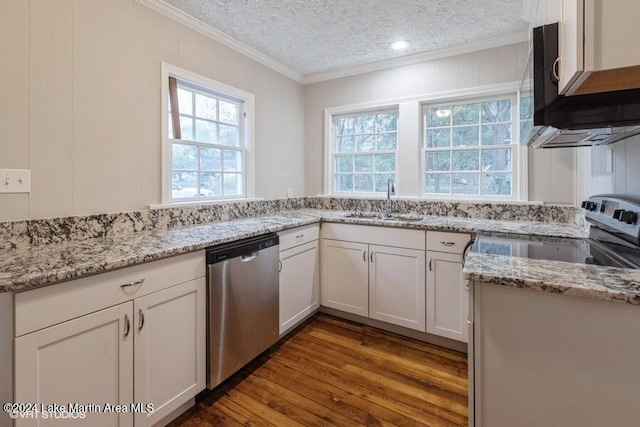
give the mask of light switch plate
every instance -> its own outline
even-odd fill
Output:
[[[288,198],[292,198],[293,196],[293,188],[288,188],[287,195]]]
[[[29,193],[31,181],[30,170],[8,169],[0,169],[0,193]]]

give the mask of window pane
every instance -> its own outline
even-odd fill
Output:
[[[450,145],[451,130],[447,128],[448,129],[442,129],[432,130],[430,129],[426,131],[426,139],[425,143],[426,148],[443,147],[449,147]]]
[[[180,88],[177,89],[178,97],[178,105],[179,113],[187,115],[193,115],[193,110],[192,106],[193,100],[193,92]]]
[[[378,132],[397,131],[397,127],[398,113],[390,113],[388,114],[380,114],[376,116],[376,131]]]
[[[445,151],[441,152],[427,152],[425,162],[426,171],[449,171],[451,166],[450,161],[450,151]]]
[[[395,155],[391,154],[385,155],[375,155],[375,168],[376,172],[395,172]]]
[[[201,170],[218,171],[222,170],[221,151],[222,150],[214,148],[210,148],[200,147],[200,165]]]
[[[337,151],[340,152],[354,152],[355,150],[355,137],[351,136],[347,136],[345,137],[338,137],[338,146]]]
[[[177,170],[198,170],[198,150],[197,146],[181,144],[172,144],[172,169]]]
[[[353,174],[341,174],[336,176],[336,191],[349,192],[353,191]]]
[[[369,152],[375,150],[375,135],[357,135],[356,138],[356,151],[360,151]]]
[[[216,99],[196,93],[195,96],[196,116],[202,118],[213,120],[216,120]]]
[[[532,120],[522,120],[520,123],[520,142],[523,143],[529,140],[529,134],[532,129]]]
[[[373,155],[362,155],[358,156],[354,156],[354,168],[355,172],[373,172]]]
[[[201,194],[207,197],[222,196],[222,173],[215,173],[205,172],[200,174],[201,184]]]
[[[444,174],[426,174],[426,193],[441,193],[450,194],[450,174],[446,173]]]
[[[172,174],[172,198],[175,199],[198,197],[197,182],[197,172],[174,172]]]
[[[219,127],[220,136],[219,143],[223,145],[234,146],[239,146],[238,135],[238,128],[235,126],[220,124]]]
[[[529,96],[525,97],[524,96],[520,98],[520,119],[522,120],[531,119],[533,116],[533,97]]]
[[[355,130],[355,118],[351,117],[347,118],[341,118],[337,120],[337,135],[345,135],[349,134],[350,135],[354,134]]]
[[[465,150],[463,151],[456,151],[452,152],[452,170],[457,171],[479,171],[479,150]]]
[[[242,195],[241,180],[241,174],[227,173],[223,173],[223,195],[227,196],[234,195]]]
[[[203,120],[195,119],[196,127],[196,135],[195,140],[199,142],[206,142],[213,143],[217,142],[217,138],[216,131],[217,124]]]
[[[220,100],[219,103],[219,121],[236,125],[238,121],[238,107],[236,104],[230,103]]]
[[[511,124],[500,124],[496,125],[482,125],[482,145],[502,145],[511,143]]]
[[[377,151],[392,151],[396,150],[397,146],[397,133],[387,133],[383,134],[377,134]]]
[[[336,159],[336,171],[339,172],[346,172],[348,173],[353,172],[353,156],[337,156]]]
[[[242,171],[242,153],[232,150],[223,150],[224,166],[224,172],[238,172]]]
[[[394,177],[394,174],[375,174],[375,191],[378,192],[385,192],[387,191],[388,179]]]
[[[452,125],[477,124],[479,121],[479,104],[465,104],[453,106],[452,121]]]
[[[356,117],[355,124],[355,134],[370,133],[375,133],[375,115],[369,116],[362,116]]]
[[[498,100],[500,101],[482,102],[482,122],[485,123],[506,122],[511,121],[511,100]]]
[[[456,174],[452,174],[452,194],[479,194],[479,176],[477,173],[469,174],[465,174],[460,173]]]
[[[452,142],[453,146],[475,146],[479,145],[479,130],[477,126],[469,126],[467,127],[456,127],[452,129]]]
[[[181,136],[183,140],[194,140],[193,127],[193,119],[190,117],[180,116]]]
[[[482,195],[498,195],[511,196],[511,183],[512,177],[510,173],[482,173]]]
[[[354,191],[359,192],[373,192],[373,174],[354,174]]]
[[[451,126],[451,107],[436,107],[434,108],[428,108],[426,116],[426,127],[434,127]]]
[[[482,150],[482,170],[486,172],[495,171],[511,171],[511,155],[512,153],[510,149],[503,149],[499,150]]]

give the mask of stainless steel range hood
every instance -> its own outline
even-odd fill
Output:
[[[533,29],[533,43],[520,86],[520,103],[522,124],[531,123],[530,127],[521,126],[521,142],[536,148],[549,148],[572,147],[609,144],[640,134],[640,89],[634,89],[583,95],[565,96],[558,94],[558,82],[554,74],[554,66],[557,62],[558,54],[558,24],[551,24]]]

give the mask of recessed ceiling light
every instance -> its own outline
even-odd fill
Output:
[[[396,50],[405,50],[409,48],[410,46],[410,42],[406,40],[399,40],[394,42],[390,44],[391,49]]]

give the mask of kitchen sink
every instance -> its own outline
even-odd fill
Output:
[[[392,221],[413,222],[420,221],[424,218],[421,216],[405,214],[392,214],[388,217],[387,217],[380,213],[368,212],[351,212],[344,215],[345,218],[377,219],[382,220],[388,221]]]

